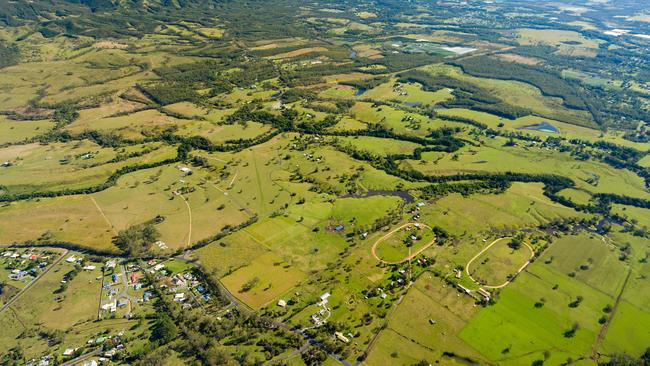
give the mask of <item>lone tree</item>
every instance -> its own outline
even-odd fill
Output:
[[[117,236],[113,239],[113,243],[119,248],[130,255],[138,257],[146,255],[152,246],[158,239],[161,236],[153,225],[148,223],[149,224],[143,224],[130,227],[127,229],[119,232]]]
[[[519,233],[513,237],[508,245],[508,246],[514,250],[518,250],[521,246],[522,245],[525,238],[525,234],[523,233]]]

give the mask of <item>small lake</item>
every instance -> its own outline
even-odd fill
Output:
[[[273,98],[277,98],[281,96],[282,94],[282,92],[277,92],[272,95],[270,96]]]
[[[423,104],[419,102],[404,102],[405,105],[409,107],[416,108],[421,106]]]
[[[556,133],[560,133],[559,129],[547,122],[540,122],[542,123],[527,125],[519,128],[520,130],[523,129],[534,130],[542,132]]]
[[[349,55],[350,58],[356,58],[358,55],[359,54],[355,51],[351,51]]]
[[[358,88],[355,94],[355,96],[360,96],[364,94],[367,90],[366,88]]]

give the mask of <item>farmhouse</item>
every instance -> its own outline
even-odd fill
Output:
[[[102,305],[101,309],[107,311],[111,312],[115,312],[117,308],[116,302],[115,301]]]

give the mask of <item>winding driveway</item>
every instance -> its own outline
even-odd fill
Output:
[[[387,264],[400,264],[409,261],[421,253],[435,243],[436,239],[435,236],[432,241],[425,245],[421,248],[400,261],[386,261],[382,259],[377,255],[376,250],[380,243],[398,231],[410,225],[418,224],[422,227],[431,230],[431,227],[425,224],[421,223],[410,222],[402,225],[386,234],[379,239],[373,244],[372,249],[372,254],[376,260],[382,263]]]

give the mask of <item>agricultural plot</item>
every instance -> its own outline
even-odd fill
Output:
[[[8,193],[20,193],[47,190],[53,190],[81,188],[94,186],[104,182],[114,171],[126,166],[145,163],[151,163],[172,158],[177,154],[172,146],[165,146],[158,143],[137,145],[121,148],[104,148],[88,140],[82,140],[74,143],[53,143],[49,145],[31,144],[10,146],[0,150],[0,160],[8,163],[1,167],[2,174],[0,178],[0,183]]]
[[[344,145],[350,145],[355,149],[369,152],[378,155],[410,154],[417,148],[421,146],[412,142],[362,136],[357,137],[341,137],[337,140]]]
[[[649,246],[648,131],[648,76],[637,61],[645,57],[643,10],[632,0],[616,8],[594,1],[587,6],[502,1],[470,7],[444,2],[391,3],[366,1],[254,2],[149,1],[146,6],[98,1],[37,0],[0,7],[7,21],[0,28],[0,247],[0,261],[0,364],[37,363],[44,356],[52,364],[81,363],[102,357],[124,364],[453,365],[600,365],[619,352],[638,359],[650,342]],[[68,253],[59,260],[50,245]]]
[[[447,196],[437,201],[435,205],[427,205],[421,209],[422,221],[435,223],[451,233],[462,236],[490,229],[506,230],[519,228],[523,226],[535,226],[558,218],[581,217],[590,217],[588,215],[554,203],[542,194],[542,184],[531,184],[515,183],[505,193],[498,195],[473,195],[467,199],[457,194]]]
[[[467,82],[483,89],[507,103],[514,106],[524,106],[528,109],[544,117],[558,120],[581,126],[593,127],[594,124],[587,112],[583,111],[569,109],[563,105],[562,99],[558,98],[543,96],[539,89],[530,84],[516,81],[491,79],[471,76],[463,73],[460,69],[446,65],[436,65],[434,66],[427,66],[422,69],[434,76],[442,76],[455,78],[463,82]]]
[[[509,238],[503,238],[496,241],[467,264],[467,270],[472,279],[482,285],[489,287],[499,287],[506,283],[532,258],[534,253],[528,244],[521,244],[516,248],[512,248],[512,240]]]
[[[403,84],[392,81],[380,85],[363,93],[360,97],[364,99],[371,99],[383,101],[398,101],[407,106],[414,107],[422,107],[426,108],[453,98],[450,89],[443,89],[433,92],[423,90],[421,85],[414,83],[409,83]]]
[[[299,283],[302,280],[306,277],[306,274],[298,270],[283,262],[282,259],[271,253],[266,253],[252,260],[249,266],[243,267],[230,274],[222,279],[222,283],[235,295],[248,305],[255,309],[260,308]]]
[[[556,46],[559,48],[558,53],[564,55],[576,57],[594,57],[599,45],[603,41],[586,38],[581,34],[573,31],[554,30],[520,29],[517,33],[517,42],[523,45],[543,44]]]
[[[475,362],[484,362],[482,356],[457,336],[465,325],[478,311],[472,299],[466,296],[462,296],[455,288],[447,285],[429,273],[425,273],[419,279],[390,318],[387,328],[371,351],[367,362],[371,365],[400,365],[417,362],[423,359],[444,364],[462,364],[464,360],[471,360]],[[389,344],[385,338],[395,339]]]
[[[506,146],[507,139],[498,137],[493,139],[486,139],[484,145],[480,147],[468,146],[451,155],[433,152],[424,154],[425,165],[410,160],[403,164],[427,174],[451,174],[482,171],[501,172],[510,171],[532,173],[546,173],[550,169],[559,174],[572,178],[578,188],[593,193],[610,193],[625,194],[636,197],[649,197],[642,179],[628,170],[616,169],[603,163],[591,161],[579,161],[567,154],[532,144],[520,145],[512,147]]]
[[[373,254],[381,261],[385,263],[399,263],[407,260],[421,252],[430,246],[435,242],[435,236],[428,225],[417,223],[408,223],[393,230],[375,242],[373,246]]]
[[[54,127],[54,123],[50,121],[14,121],[6,119],[4,116],[0,116],[0,145],[25,141],[48,132]]]
[[[66,127],[66,130],[72,133],[81,133],[85,131],[96,131],[104,133],[113,133],[124,138],[138,140],[143,139],[146,135],[158,132],[162,132],[165,128],[176,126],[181,127],[192,122],[191,120],[184,120],[169,116],[162,113],[157,110],[149,109],[150,110],[138,111],[122,116],[109,116],[104,118],[94,119],[90,118],[76,121]]]
[[[567,236],[558,240],[514,282],[501,292],[495,306],[482,310],[461,333],[461,337],[494,361],[516,364],[542,358],[561,360],[570,358],[590,357],[592,344],[596,344],[601,325],[598,320],[606,314],[602,309],[612,304],[620,291],[626,275],[625,266],[619,262],[610,248],[598,238],[584,234],[577,236]],[[498,336],[493,333],[488,337],[478,329],[492,329]],[[602,347],[616,347],[605,342]],[[545,350],[549,352],[545,356],[540,353]]]

